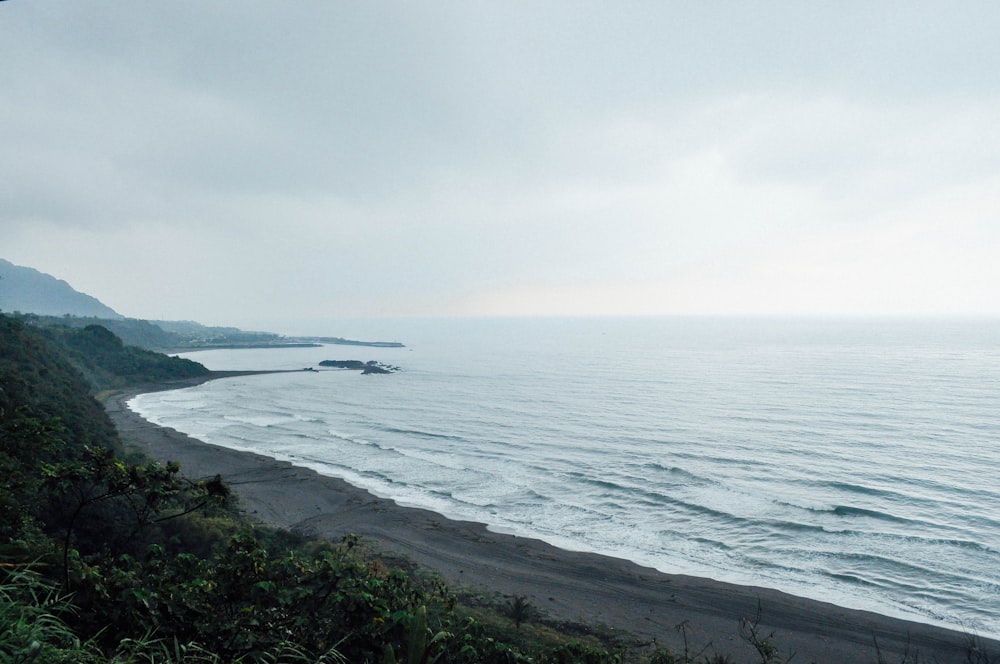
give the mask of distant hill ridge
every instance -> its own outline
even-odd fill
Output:
[[[55,316],[69,315],[107,319],[121,319],[124,317],[94,297],[78,291],[64,281],[30,267],[19,266],[0,258],[0,311],[9,313],[16,312]]]
[[[200,349],[305,346],[332,344],[386,348],[403,348],[402,342],[358,341],[335,337],[290,337],[270,332],[242,330],[238,328],[206,326],[193,321],[170,321],[127,318],[102,303],[96,298],[75,290],[66,282],[32,268],[19,266],[0,258],[0,313],[12,314],[19,313],[43,325],[77,328],[99,325],[112,332],[127,344],[154,351],[169,352]]]

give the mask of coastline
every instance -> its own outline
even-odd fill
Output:
[[[439,574],[450,586],[506,595],[524,594],[547,618],[608,627],[648,644],[652,639],[682,653],[683,637],[675,627],[686,622],[687,639],[695,653],[711,641],[706,653],[717,652],[746,660],[754,651],[739,636],[740,620],[761,614],[760,631],[766,635],[774,632],[773,641],[784,654],[796,653],[795,662],[876,662],[875,638],[886,661],[903,661],[904,651],[925,661],[966,662],[969,637],[960,632],[792,596],[775,590],[722,583],[710,579],[667,574],[620,559],[559,549],[537,540],[488,531],[482,524],[452,520],[427,510],[403,507],[335,478],[264,456],[215,446],[146,421],[124,405],[134,394],[190,386],[218,378],[271,372],[214,372],[202,378],[140,387],[111,396],[105,407],[125,442],[137,446],[157,461],[179,461],[183,473],[195,479],[220,474],[239,496],[243,509],[256,521],[335,540],[352,532],[374,543],[376,547]],[[1000,653],[1000,641],[984,640],[992,653]]]

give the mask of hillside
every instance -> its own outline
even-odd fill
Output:
[[[202,365],[190,360],[172,357],[131,345],[127,345],[111,331],[100,325],[90,325],[83,327],[52,326],[41,328],[42,333],[61,347],[67,359],[98,389],[122,388],[129,385],[206,376],[210,372]]]
[[[9,313],[14,312],[32,313],[59,316],[67,314],[77,316],[111,319],[121,319],[121,315],[94,297],[77,291],[66,282],[32,268],[19,266],[0,258],[0,311]]]
[[[43,327],[31,318],[0,315],[0,662],[91,663],[96,664],[266,662],[428,662],[503,663],[622,662],[616,655],[571,641],[547,628],[528,628],[528,607],[510,619],[480,607],[474,616],[458,610],[455,597],[438,580],[412,576],[362,552],[356,536],[336,544],[251,525],[237,508],[223,478],[194,481],[184,477],[178,464],[162,465],[126,452],[116,430],[92,394],[102,386],[190,376],[205,371],[201,365],[129,347],[103,327]]]

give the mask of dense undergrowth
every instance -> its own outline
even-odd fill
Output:
[[[206,372],[201,365],[130,347],[102,327],[45,327],[0,314],[0,651],[0,662],[406,662],[622,662],[622,654],[593,638],[581,639],[550,628],[523,628],[505,616],[504,605],[459,606],[455,596],[437,580],[397,569],[361,548],[353,537],[337,543],[310,540],[287,532],[256,527],[246,520],[222,479],[192,482],[177,465],[152,462],[126,450],[94,394],[132,384],[191,377]]]

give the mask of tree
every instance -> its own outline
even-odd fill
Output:
[[[229,498],[229,490],[217,475],[212,481],[193,482],[179,475],[180,466],[173,462],[165,466],[154,461],[138,464],[128,464],[116,457],[112,449],[87,447],[82,461],[45,464],[42,473],[50,494],[61,497],[56,522],[63,532],[62,541],[63,570],[66,583],[70,581],[69,559],[74,544],[91,552],[101,550],[110,556],[135,551],[140,543],[138,535],[149,526],[189,514],[214,503],[222,504]]]

